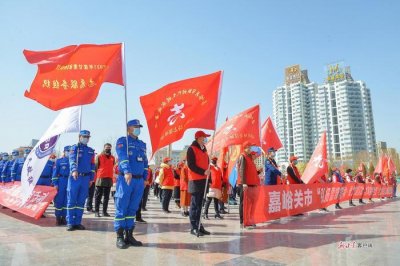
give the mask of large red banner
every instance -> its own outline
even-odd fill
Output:
[[[21,186],[20,182],[15,182],[13,183],[7,183],[3,185],[0,185],[0,205],[4,206],[33,218],[39,219],[45,211],[50,203],[54,198],[58,191],[54,187],[44,186],[36,186],[31,196],[26,203],[21,206]]]
[[[318,209],[324,208],[336,203],[353,199],[362,199],[391,197],[393,194],[393,186],[385,186],[368,184],[352,183],[346,184],[333,183],[329,184],[307,184],[266,186],[250,187],[245,191],[244,198],[244,225],[247,226],[301,213],[312,211]]]

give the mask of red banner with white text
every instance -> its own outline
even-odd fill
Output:
[[[15,182],[13,183],[7,183],[3,185],[0,184],[0,205],[16,211],[33,218],[39,219],[45,211],[50,203],[54,198],[58,191],[53,187],[45,186],[35,186],[34,190],[31,197],[29,199],[24,205],[20,206],[22,197],[21,196],[21,187],[20,182]]]
[[[345,184],[335,183],[329,184],[308,184],[286,185],[266,186],[250,187],[245,191],[244,198],[244,225],[247,226],[301,213],[303,213],[327,207],[333,204],[352,199],[366,199],[375,198],[392,197],[393,193],[393,186],[385,186],[368,184],[354,183]]]

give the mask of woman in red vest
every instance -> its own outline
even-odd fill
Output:
[[[186,160],[183,160],[183,166],[181,170],[180,177],[180,192],[181,200],[180,198],[181,210],[182,216],[187,217],[189,216],[190,196],[191,197],[190,193],[188,193],[188,168],[186,164]]]
[[[170,213],[169,208],[169,204],[172,197],[172,195],[174,187],[174,174],[170,158],[166,157],[167,158],[164,158],[163,162],[160,167],[161,167],[159,174],[160,185],[161,185],[163,195],[162,196],[162,206],[164,213]]]
[[[180,202],[180,175],[182,167],[182,162],[180,162],[174,170],[174,186],[173,197],[175,201],[175,203],[178,209],[182,208],[181,207]]]
[[[113,155],[111,155],[111,150],[112,146],[108,143],[104,144],[104,149],[101,154],[97,156],[96,161],[96,179],[95,184],[96,188],[95,193],[95,217],[100,217],[99,210],[103,195],[104,195],[103,204],[103,216],[110,217],[110,216],[107,212],[111,188],[113,184],[113,180],[115,159]]]
[[[217,166],[217,157],[213,157],[211,161],[211,168],[210,166],[211,174],[211,181],[208,194],[207,195],[207,200],[205,204],[204,218],[208,220],[208,212],[211,201],[214,201],[215,216],[215,219],[220,218],[218,219],[223,219],[223,218],[220,214],[219,205],[219,201],[222,197],[222,173],[221,169]]]

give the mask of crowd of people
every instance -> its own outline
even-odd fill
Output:
[[[236,185],[232,186],[228,179],[228,164],[224,161],[220,163],[214,155],[210,160],[206,145],[209,135],[202,131],[197,131],[185,157],[177,165],[173,165],[171,158],[165,157],[160,166],[153,169],[149,167],[146,152],[146,144],[139,139],[142,126],[139,120],[128,121],[127,134],[116,141],[116,158],[112,154],[112,145],[108,143],[104,144],[103,151],[96,155],[94,150],[88,146],[91,135],[86,129],[79,132],[79,144],[64,147],[61,158],[50,157],[38,181],[37,185],[53,186],[58,190],[54,201],[56,226],[66,225],[68,231],[85,230],[81,222],[85,207],[88,212],[94,212],[95,217],[109,217],[108,209],[110,194],[114,199],[115,208],[114,227],[117,239],[116,246],[122,250],[130,246],[139,246],[143,244],[133,237],[136,222],[146,223],[142,216],[142,211],[147,211],[146,207],[151,189],[160,202],[160,207],[165,214],[170,214],[171,199],[180,210],[183,217],[188,217],[191,229],[190,233],[198,237],[211,234],[205,229],[201,220],[212,218],[223,220],[229,205],[237,205],[236,197],[239,196],[239,221],[243,229],[243,201],[244,193],[248,188],[262,185],[303,184],[300,173],[297,167],[298,157],[291,156],[285,175],[282,174],[275,160],[276,150],[272,147],[267,150],[264,167],[257,168],[255,160],[261,153],[261,149],[251,142],[242,143],[242,152],[236,164],[238,176]],[[337,168],[333,168],[330,175],[324,175],[315,182],[326,183],[361,183],[394,185],[393,197],[396,195],[396,176],[366,175],[365,171],[359,170],[353,175],[353,169],[347,169],[344,174]],[[17,150],[9,154],[2,154],[0,158],[0,170],[2,183],[21,181],[21,174],[25,159],[32,150],[26,149],[22,158]],[[212,203],[214,208],[214,213],[211,217],[209,210]],[[342,209],[338,202],[334,208]],[[355,206],[351,199],[348,205]],[[359,204],[365,204],[361,198]]]

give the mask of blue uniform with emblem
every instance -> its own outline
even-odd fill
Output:
[[[64,157],[57,159],[55,163],[55,167],[53,168],[52,181],[53,186],[57,188],[57,194],[54,199],[55,211],[55,217],[66,217],[67,211],[67,191],[68,179],[70,175],[70,171],[69,158],[64,156]],[[69,146],[64,147],[64,153],[70,150]]]
[[[89,183],[94,180],[95,166],[95,150],[85,144],[79,143],[71,146],[69,157],[70,171],[71,173],[68,179],[67,190],[67,222],[68,226],[72,226],[81,225],[82,218],[84,210],[85,199],[88,197]],[[90,136],[90,132],[86,130],[82,130],[80,134],[82,136],[86,135]],[[78,176],[76,180],[72,177],[72,172],[78,171]]]
[[[17,158],[14,163],[11,170],[11,176],[14,181],[21,181],[21,175],[23,167],[24,164],[26,160],[26,156],[30,153],[31,150],[27,149],[24,151],[24,155],[27,155],[22,158]]]
[[[12,167],[19,154],[19,152],[17,151],[13,151],[12,154],[12,159],[5,162],[3,166],[3,168],[1,172],[1,176],[2,182],[6,183],[11,182],[13,181],[11,173],[12,173]]]
[[[144,182],[147,178],[148,164],[148,160],[146,154],[146,144],[137,138],[130,136],[126,137],[122,137],[117,140],[116,147],[116,152],[118,156],[118,167],[119,173],[116,184],[115,203],[115,213],[114,228],[116,232],[121,228],[125,230],[133,230],[135,226],[135,216],[141,201],[144,189]],[[129,186],[123,176],[128,173],[132,173],[132,179]],[[140,125],[139,120],[132,120],[139,125]]]
[[[54,162],[48,159],[39,179],[38,180],[37,185],[47,186],[51,186],[51,181],[54,164]]]

